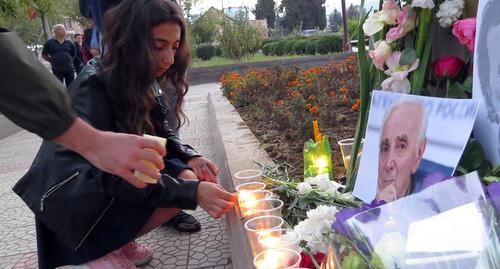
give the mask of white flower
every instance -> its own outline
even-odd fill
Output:
[[[431,9],[435,7],[434,1],[432,0],[414,0],[412,3],[412,7],[416,7],[425,8]]]
[[[298,194],[301,195],[305,195],[309,194],[312,188],[312,186],[307,182],[302,182],[297,185]]]
[[[375,264],[382,267],[379,268],[395,269],[403,267],[405,264],[405,256],[406,240],[399,232],[395,232],[385,234],[375,246],[374,250],[374,254],[372,260],[372,264]]]
[[[389,0],[384,2],[382,10],[378,12],[373,13],[368,17],[363,25],[363,30],[366,35],[371,36],[377,33],[383,29],[384,25],[393,25],[397,24],[397,19],[401,11],[400,7],[394,0]]]
[[[386,64],[389,68],[385,72],[389,77],[383,81],[381,85],[384,90],[393,92],[402,93],[409,93],[411,89],[410,83],[407,77],[409,72],[413,71],[418,67],[419,63],[418,58],[411,66],[407,65],[400,66],[399,62],[402,52],[395,52],[387,59]]]
[[[306,213],[309,220],[316,221],[318,222],[324,220],[324,219],[331,220],[332,224],[335,219],[335,215],[338,211],[336,207],[332,206],[320,205],[315,209],[311,210]]]
[[[439,20],[440,25],[443,27],[447,27],[451,26],[462,14],[462,11],[464,7],[464,1],[462,0],[446,0],[439,6],[439,10],[436,14],[436,16]]]
[[[326,249],[326,243],[327,239],[331,233],[331,226],[335,220],[335,215],[338,211],[336,207],[332,206],[320,205],[315,209],[311,210],[306,213],[308,218],[298,223],[294,228],[295,231],[300,234],[302,240],[306,241],[308,247],[313,253],[320,252],[325,253]]]

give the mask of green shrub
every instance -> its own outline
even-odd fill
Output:
[[[274,51],[277,56],[283,56],[285,53],[285,46],[287,42],[286,40],[282,40],[278,42],[277,43],[275,47],[275,51]]]
[[[262,46],[262,52],[265,56],[269,56],[270,55],[273,44],[274,43],[268,43]]]
[[[221,47],[222,46],[216,46],[216,56],[218,57],[222,57],[223,55],[223,51]]]
[[[209,60],[215,56],[216,54],[216,50],[215,46],[208,44],[200,44],[196,49],[196,53],[197,57],[203,60]]]
[[[298,40],[298,41],[294,43],[293,49],[295,54],[298,55],[304,55],[306,52],[306,47],[308,43],[308,41],[306,40]]]
[[[318,41],[308,41],[306,47],[306,51],[305,51],[307,55],[315,55],[317,51],[317,45]]]
[[[294,48],[294,45],[298,42],[295,40],[290,40],[286,41],[284,48],[284,54],[287,55],[293,55],[294,53],[293,46]]]
[[[332,35],[324,35],[318,39],[317,48],[317,53],[322,54],[327,54],[341,51],[342,45],[342,40],[343,39],[338,36]]]
[[[269,44],[271,44],[281,40],[280,38],[267,38],[263,40],[262,43],[262,47],[264,47],[264,45]]]
[[[276,52],[278,45],[279,42],[272,42],[274,43],[270,43],[270,55],[273,56],[277,55]]]
[[[231,59],[238,61],[242,61],[244,59],[249,59],[262,47],[262,34],[259,29],[253,28],[248,22],[247,18],[242,14],[241,14],[231,19],[233,20],[226,19],[222,22],[221,31],[217,38],[220,43],[225,55]]]

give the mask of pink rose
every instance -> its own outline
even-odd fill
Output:
[[[414,12],[409,12],[411,11],[411,7],[412,6],[408,5],[403,8],[403,9],[398,16],[397,21],[398,24],[397,27],[392,28],[387,32],[386,37],[387,42],[391,42],[400,38],[404,36],[415,28],[416,13]]]
[[[468,49],[472,52],[474,51],[475,40],[476,26],[476,18],[467,18],[469,19],[457,20],[453,25],[452,33],[458,38],[460,43],[466,45]]]
[[[436,60],[431,64],[431,68],[434,74],[440,79],[448,78],[450,79],[454,79],[459,73],[463,67],[464,66],[464,62],[462,60],[455,56],[450,56],[446,57],[443,57]]]

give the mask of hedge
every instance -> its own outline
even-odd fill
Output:
[[[309,41],[305,40],[299,40],[295,42],[293,48],[295,54],[298,55],[304,55],[306,52],[306,48]]]
[[[306,54],[309,55],[315,55],[317,53],[318,41],[314,40],[316,41],[308,41],[307,45],[306,46]]]
[[[265,56],[269,56],[271,53],[272,48],[273,44],[274,43],[268,43],[262,46],[262,52]]]
[[[196,49],[196,53],[197,57],[203,60],[209,60],[215,56],[216,54],[216,47],[212,45],[208,44],[200,44]]]

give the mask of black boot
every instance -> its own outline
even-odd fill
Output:
[[[197,232],[201,230],[201,225],[197,219],[193,216],[184,212],[185,211],[181,211],[178,215],[175,216],[164,224],[162,225],[165,226],[169,226],[173,228],[178,231],[185,232],[193,233]]]

